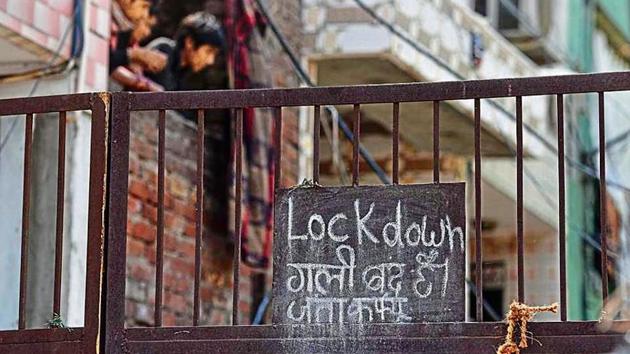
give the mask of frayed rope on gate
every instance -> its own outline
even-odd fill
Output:
[[[504,343],[497,349],[497,354],[518,354],[523,349],[528,347],[527,340],[527,323],[534,318],[535,314],[541,312],[549,312],[556,313],[558,308],[558,304],[554,303],[548,306],[530,306],[515,301],[510,304],[510,311],[506,316],[506,321],[508,325],[507,332]],[[514,341],[515,331],[517,324],[520,326],[520,340],[518,344]]]

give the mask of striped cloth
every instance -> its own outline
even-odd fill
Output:
[[[268,268],[270,261],[272,236],[274,183],[274,157],[275,151],[272,140],[273,128],[272,110],[268,109],[245,109],[243,113],[243,130],[242,191],[242,261],[251,267],[260,268]],[[234,73],[233,84],[235,89],[244,89],[270,87],[272,81],[264,53],[262,34],[265,26],[261,16],[255,11],[250,0],[226,0],[226,27],[228,31],[228,61]],[[230,232],[234,235],[234,193],[231,187],[230,210]],[[233,176],[232,183],[236,183]]]

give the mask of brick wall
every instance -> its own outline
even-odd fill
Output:
[[[300,55],[302,48],[302,35],[301,0],[271,0],[266,2],[270,15],[274,20],[296,54]],[[284,108],[283,113],[283,144],[282,148],[283,174],[282,185],[294,185],[298,177],[298,141],[299,137],[298,118],[298,110],[294,108]],[[274,86],[281,87],[296,87],[301,84],[293,69],[292,65],[287,56],[282,50],[269,29],[265,38],[266,44],[272,54],[269,63],[269,68],[272,73]]]
[[[166,121],[165,184],[165,203],[163,324],[167,326],[178,325],[191,325],[194,280],[196,176],[196,126],[175,112],[168,112]],[[131,120],[129,193],[128,200],[127,278],[126,311],[128,325],[137,326],[152,325],[154,306],[157,208],[157,115],[154,111],[132,114]],[[219,234],[211,230],[206,223],[202,247],[202,267],[201,302],[203,307],[201,324],[229,324],[231,304],[231,245],[224,233]],[[210,208],[210,201],[205,198],[206,214],[204,219],[208,222],[207,212]],[[246,316],[250,309],[243,309]]]
[[[196,145],[195,140],[196,126],[175,113],[168,112],[167,117],[165,192],[164,287],[164,303],[163,322],[164,326],[181,325],[192,325],[192,299],[194,272],[194,238]],[[131,125],[130,153],[127,284],[126,305],[127,325],[132,326],[145,326],[153,324],[153,316],[155,285],[155,242],[157,215],[157,112],[145,112],[132,115]],[[213,234],[206,224],[203,242],[201,299],[202,309],[200,323],[206,325],[230,324],[231,320],[232,294],[232,242],[224,236]],[[260,270],[241,265],[240,282],[239,324],[249,324],[261,297],[271,290],[271,269]],[[282,185],[295,185],[298,174],[298,110],[291,108],[283,109]],[[270,54],[267,70],[271,72],[275,87],[296,87],[298,82],[286,57],[268,31],[265,42]],[[270,2],[270,9],[284,30],[291,31],[289,38],[299,49],[301,21],[299,0],[281,1],[275,0]]]

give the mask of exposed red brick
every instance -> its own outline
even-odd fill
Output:
[[[174,209],[175,213],[176,213],[183,216],[189,220],[194,221],[196,217],[196,210],[193,202],[189,203],[182,202],[178,200],[174,200]]]
[[[150,222],[154,224],[157,224],[158,218],[157,207],[155,207],[151,205],[145,205],[142,211],[142,215]]]
[[[190,200],[190,198],[194,198],[194,193],[192,193],[195,188],[191,188],[191,181],[187,181],[180,177],[173,175],[168,180],[168,188],[173,197],[186,201]],[[194,199],[190,201],[194,203]]]
[[[190,222],[188,222],[185,227],[184,230],[184,235],[189,237],[194,238],[196,235],[196,226],[194,223]]]
[[[169,235],[165,237],[164,243],[164,247],[166,251],[173,252],[186,257],[194,257],[195,253],[195,246],[194,242],[187,241],[183,239],[180,239],[172,235]]]
[[[239,307],[238,305],[239,311],[242,314],[249,313],[251,307],[249,302],[241,300],[240,302],[239,300]]]
[[[145,250],[145,246],[144,242],[137,240],[133,238],[127,238],[127,256],[130,257],[140,257],[144,256]]]
[[[181,258],[173,258],[169,257],[169,268],[173,273],[187,275],[192,277],[192,274],[194,274],[194,259],[190,260]]]
[[[132,223],[129,233],[132,237],[135,237],[144,240],[148,242],[154,242],[156,234],[155,226],[149,224],[145,222],[140,221],[138,222]]]
[[[172,312],[168,311],[163,311],[162,320],[163,326],[168,327],[175,326],[176,324],[176,317]]]
[[[145,247],[144,258],[146,258],[153,266],[156,262],[156,246],[155,248],[152,244],[151,246],[147,246]]]
[[[184,313],[190,311],[190,307],[188,299],[185,296],[168,291],[165,291],[165,297],[164,302],[165,306],[172,310],[176,313]]]
[[[215,293],[211,287],[206,286],[202,286],[200,289],[200,299],[203,301],[208,301],[212,299],[214,297]]]
[[[130,179],[129,186],[129,193],[133,196],[145,201],[149,199],[150,194],[151,194],[149,189],[146,184],[139,181],[135,179]]]
[[[133,197],[134,196],[129,196],[128,199],[128,213],[131,214],[139,214],[142,209],[142,204],[141,200],[138,199]]]
[[[157,190],[158,178],[157,172],[152,170],[153,171],[147,171],[147,172],[144,179],[150,183],[152,185],[156,186],[156,188]]]
[[[193,278],[187,278],[170,274],[164,274],[164,288],[170,290],[175,293],[186,294],[192,289],[193,285]]]
[[[139,161],[136,159],[130,157],[129,162],[129,168],[130,174],[137,176],[140,176],[141,174],[141,166],[140,161]]]
[[[139,155],[140,159],[147,160],[157,160],[157,148],[154,146],[152,146],[145,142],[138,139],[133,143],[133,150]]]
[[[143,281],[148,282],[152,280],[153,278],[152,270],[146,265],[138,264],[132,264],[128,266],[128,276],[132,279],[139,281]]]
[[[213,311],[212,312],[210,316],[210,324],[213,325],[229,324],[230,322],[230,318],[225,312],[221,311],[215,311],[217,310]]]
[[[173,231],[182,229],[186,222],[178,215],[174,213],[167,211],[165,211],[165,225],[166,229],[173,230]]]

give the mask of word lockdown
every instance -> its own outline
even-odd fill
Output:
[[[275,214],[276,230],[274,241],[274,293],[273,322],[299,324],[322,323],[346,323],[457,321],[464,320],[464,268],[465,240],[464,183],[446,184],[293,189],[278,191]]]

